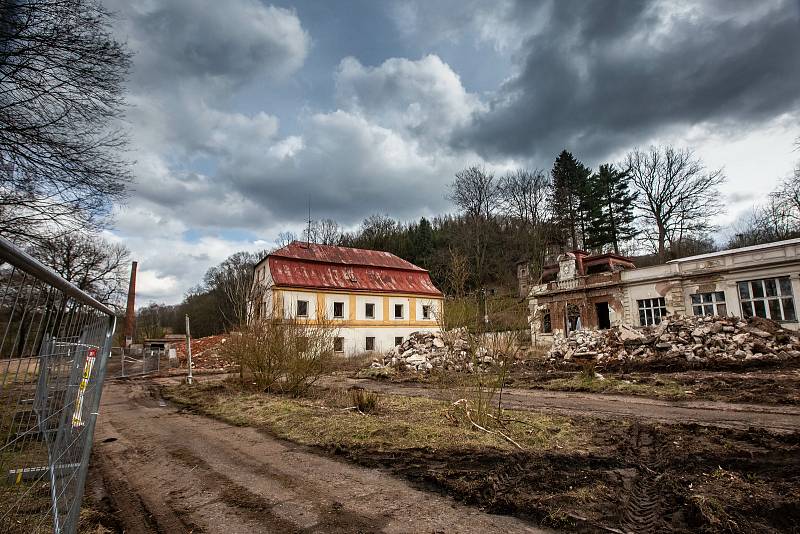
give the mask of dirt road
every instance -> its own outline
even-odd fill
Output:
[[[268,436],[254,429],[236,427],[181,411],[163,402],[147,380],[107,383],[95,437],[93,468],[98,471],[114,511],[127,533],[223,532],[227,534],[261,532],[384,532],[389,533],[412,532],[543,532],[511,517],[489,515],[436,494],[419,490],[379,470],[364,469],[313,453],[306,449]]]
[[[631,396],[551,391],[528,389],[510,388],[503,391],[503,406],[508,409],[532,410],[567,415],[583,415],[601,418],[607,417],[616,418],[623,417],[649,421],[691,423],[728,428],[746,429],[752,427],[763,428],[779,432],[800,431],[800,407],[792,406],[761,405],[703,401],[670,401]],[[412,396],[423,396],[441,398],[452,393],[432,387],[427,387],[416,384],[402,384],[364,379],[353,379],[337,377],[324,380],[323,385],[338,387],[360,386],[374,391]]]

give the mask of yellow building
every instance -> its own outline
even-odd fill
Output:
[[[261,284],[266,288],[262,309],[283,318],[297,318],[315,321],[322,316],[333,322],[339,331],[333,348],[338,352],[349,355],[367,352],[385,352],[401,342],[411,333],[417,331],[438,331],[443,295],[433,284],[427,271],[388,252],[324,245],[296,241],[270,254],[255,267],[255,284]]]

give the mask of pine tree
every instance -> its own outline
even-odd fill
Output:
[[[566,150],[563,150],[556,159],[551,171],[552,181],[550,204],[553,214],[553,221],[557,237],[558,244],[563,248],[578,248],[585,246],[587,233],[594,207],[591,201],[588,181],[591,171]]]
[[[433,252],[434,248],[434,240],[433,229],[429,221],[424,216],[420,219],[415,238],[415,242],[416,256],[421,260],[421,264],[425,265]]]
[[[633,211],[637,194],[630,191],[628,174],[617,169],[611,164],[600,165],[599,171],[591,177],[589,186],[592,202],[596,208],[592,214],[587,246],[594,250],[601,250],[611,247],[614,253],[619,254],[620,244],[633,238],[637,233],[633,223],[635,219]]]

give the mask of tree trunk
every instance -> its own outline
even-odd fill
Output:
[[[666,232],[663,225],[658,224],[658,255],[659,261],[663,263],[666,257]]]

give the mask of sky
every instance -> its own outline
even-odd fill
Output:
[[[137,305],[180,302],[187,291],[201,282],[204,272],[236,251],[273,248],[280,231],[302,232],[310,203],[312,219],[332,218],[349,230],[375,212],[405,221],[454,211],[445,194],[457,170],[477,163],[498,174],[517,167],[549,169],[555,156],[565,147],[590,167],[621,160],[631,148],[666,144],[691,148],[709,169],[724,169],[727,212],[713,215],[723,230],[753,208],[800,160],[796,141],[800,135],[800,0],[611,1],[555,0],[397,0],[282,1],[236,0],[104,0],[116,17],[114,33],[134,54],[128,88],[126,124],[135,179],[128,201],[115,209],[115,224],[106,237],[125,244],[139,264]]]

